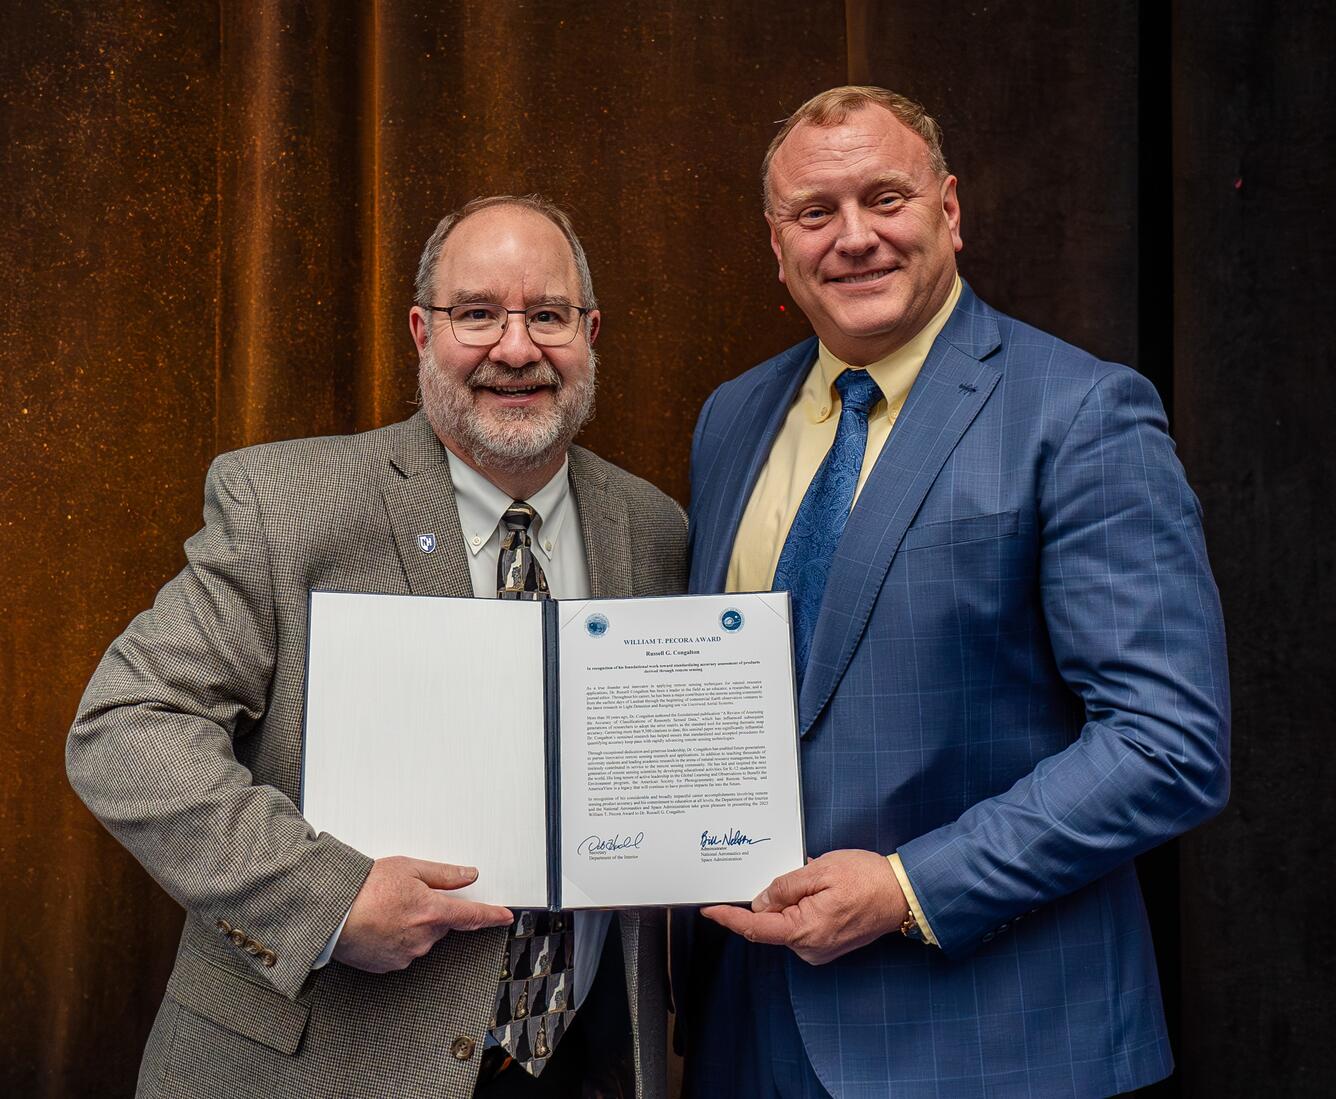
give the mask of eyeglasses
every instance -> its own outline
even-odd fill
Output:
[[[546,347],[564,346],[572,342],[583,318],[592,311],[588,308],[567,304],[543,304],[524,309],[506,309],[493,303],[474,302],[445,307],[432,305],[422,306],[430,311],[444,313],[448,316],[454,336],[461,344],[481,347],[494,345],[503,337],[510,314],[522,315],[530,338],[535,345]]]

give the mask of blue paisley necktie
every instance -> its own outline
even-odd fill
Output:
[[[842,535],[852,505],[866,446],[869,410],[883,396],[877,384],[865,370],[848,369],[834,383],[841,396],[842,407],[834,441],[805,494],[795,516],[777,566],[771,590],[790,590],[792,601],[795,661],[799,685],[805,672],[812,639],[834,553]]]

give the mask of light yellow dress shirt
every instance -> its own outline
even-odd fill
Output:
[[[835,438],[841,404],[834,382],[845,369],[857,369],[838,360],[823,344],[777,436],[744,511],[732,551],[726,581],[727,591],[770,591],[780,554],[803,496]],[[881,389],[884,398],[870,409],[866,447],[855,494],[855,501],[877,461],[912,386],[932,346],[958,301],[962,287],[958,275],[946,301],[924,328],[902,347],[865,367]],[[897,854],[888,857],[926,942],[937,944]]]

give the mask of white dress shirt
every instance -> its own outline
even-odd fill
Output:
[[[553,598],[578,599],[590,597],[589,570],[576,504],[570,489],[568,462],[564,462],[557,474],[527,500],[537,514],[530,528],[530,540]],[[496,598],[501,516],[514,500],[452,453],[447,451],[461,531],[468,551],[472,587],[476,598]],[[605,911],[583,911],[575,913],[574,1004],[578,1009],[594,980],[612,913]],[[319,969],[329,962],[347,918],[347,914],[312,967]]]
[[[590,597],[588,566],[575,502],[570,491],[569,463],[565,461],[556,475],[526,501],[538,513],[529,530],[531,543],[554,599],[580,599]],[[495,598],[497,590],[497,568],[501,538],[500,527],[502,514],[514,501],[508,495],[447,450],[461,530],[469,555],[469,568],[475,597]]]

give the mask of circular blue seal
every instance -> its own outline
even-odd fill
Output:
[[[585,626],[588,635],[594,638],[598,638],[603,636],[607,633],[609,626],[608,619],[600,613],[596,613],[591,615],[586,619]]]
[[[734,608],[729,608],[724,611],[720,618],[720,623],[723,629],[728,632],[735,632],[741,629],[744,623],[744,616],[740,611]]]

